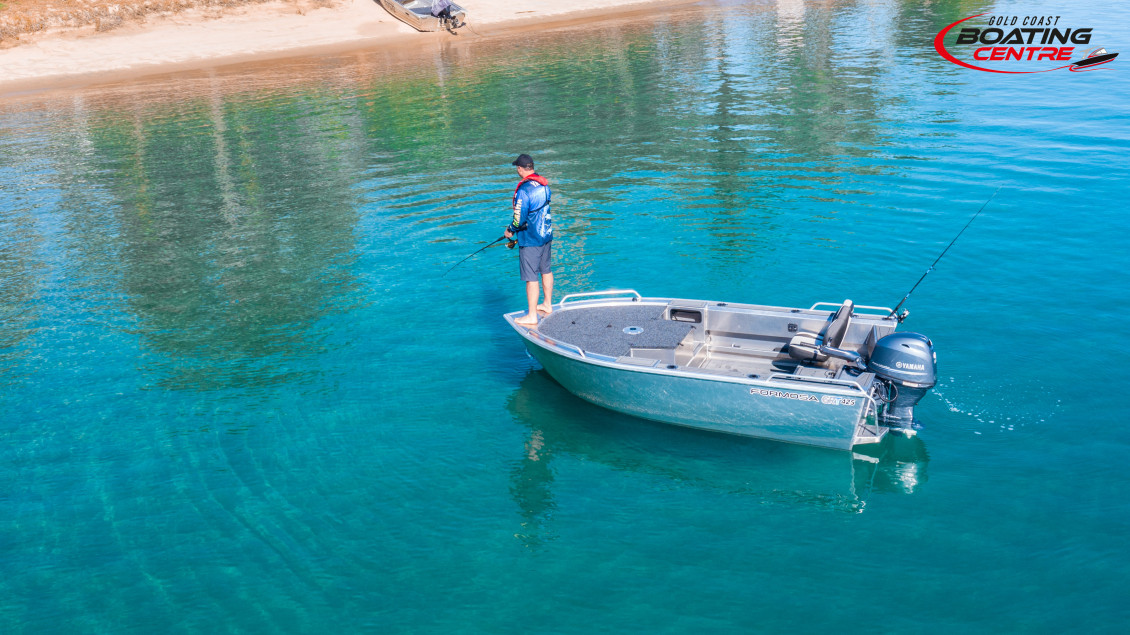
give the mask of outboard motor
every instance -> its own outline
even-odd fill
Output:
[[[936,383],[936,356],[931,342],[926,336],[911,332],[896,332],[882,338],[876,343],[867,364],[868,370],[875,373],[887,387],[888,405],[881,421],[889,427],[910,431],[920,428],[914,421],[913,407]]]

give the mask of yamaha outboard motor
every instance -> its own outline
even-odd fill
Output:
[[[875,373],[887,387],[888,406],[882,417],[883,423],[889,427],[910,431],[919,428],[914,421],[913,408],[918,402],[936,383],[936,356],[931,342],[926,336],[911,332],[896,332],[884,337],[877,342],[867,364],[868,370]]]

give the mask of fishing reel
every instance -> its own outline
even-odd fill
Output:
[[[508,249],[513,249],[517,243],[517,239],[513,236],[516,235],[516,232],[510,232],[512,233],[512,237],[508,239],[507,246]],[[523,231],[527,229],[528,223],[523,223],[519,226],[518,226],[516,231]]]
[[[899,324],[902,324],[904,320],[908,317],[910,313],[909,309],[903,309],[902,313],[895,316]]]

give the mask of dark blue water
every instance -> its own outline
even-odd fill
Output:
[[[1057,14],[1097,31],[1096,44],[1125,51],[1130,12],[1118,5],[755,2],[700,6],[537,33],[450,42],[416,54],[372,52],[195,73],[0,101],[0,630],[7,632],[828,632],[1122,632],[1130,621],[1126,596],[1130,433],[1125,428],[1128,221],[1130,79],[1121,59],[1096,72],[1003,76],[957,68],[933,52],[933,34],[973,12]],[[604,411],[572,397],[537,368],[499,316],[524,305],[515,252],[493,247],[444,276],[445,270],[501,232],[515,179],[509,160],[528,151],[555,188],[557,294],[622,286],[652,295],[805,306],[820,301],[894,305],[997,187],[1002,190],[910,298],[907,328],[929,334],[938,349],[941,384],[917,409],[927,428],[918,438],[884,444],[877,462],[848,454],[676,429]]]

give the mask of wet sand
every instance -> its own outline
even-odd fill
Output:
[[[207,11],[191,10],[102,33],[91,30],[49,33],[26,38],[20,45],[0,51],[0,96],[54,88],[69,88],[183,70],[206,68],[235,63],[390,46],[437,45],[447,39],[470,40],[523,29],[537,29],[635,11],[660,10],[675,4],[693,4],[695,0],[543,0],[539,1],[465,0],[460,3],[467,11],[469,25],[454,35],[445,32],[420,33],[394,18],[372,0],[342,0],[338,5],[298,13],[293,3],[281,1],[226,11],[221,17]]]

